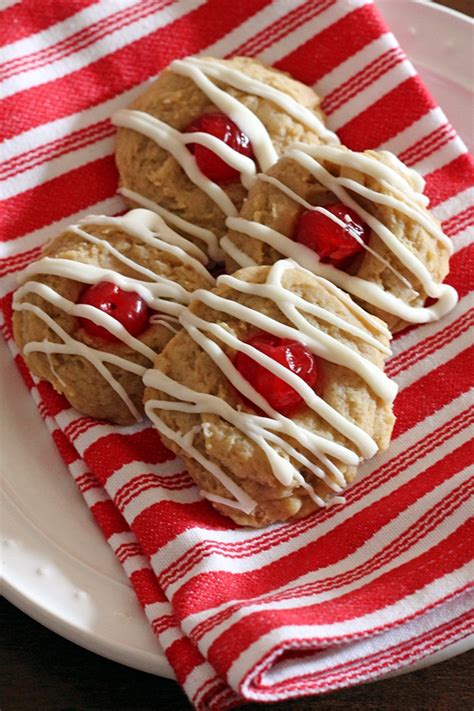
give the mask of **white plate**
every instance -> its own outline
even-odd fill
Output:
[[[169,677],[173,674],[146,620],[124,573],[93,521],[89,512],[64,465],[5,346],[1,343],[0,354],[3,406],[0,421],[4,492],[2,507],[2,549],[5,596],[20,609],[52,630],[84,647],[111,659],[144,671]],[[379,6],[389,25],[439,102],[468,145],[474,146],[468,108],[472,95],[471,59],[470,54],[472,23],[466,17],[434,5],[408,0],[380,0]],[[408,671],[444,660],[468,649],[469,642],[464,640],[402,671]]]

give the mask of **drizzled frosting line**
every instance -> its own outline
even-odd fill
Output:
[[[104,216],[88,217],[67,229],[81,239],[102,247],[128,268],[144,276],[147,280],[128,277],[113,270],[82,262],[63,258],[44,257],[26,268],[22,275],[24,282],[15,293],[12,307],[17,311],[28,311],[36,315],[61,339],[60,343],[45,340],[28,342],[24,348],[25,355],[35,352],[46,353],[53,373],[52,354],[78,355],[90,362],[120,397],[136,419],[140,419],[140,414],[125,390],[104,364],[112,364],[142,377],[146,368],[118,355],[89,346],[70,335],[39,306],[22,300],[30,294],[36,295],[75,318],[84,318],[105,329],[131,349],[153,362],[156,353],[139,339],[134,337],[116,319],[92,305],[75,303],[64,297],[51,287],[35,280],[35,276],[53,275],[85,284],[96,284],[103,281],[110,281],[123,290],[136,292],[156,314],[151,316],[149,323],[162,326],[175,333],[179,330],[173,326],[179,326],[178,316],[191,298],[191,293],[174,281],[154,272],[123,254],[106,240],[91,234],[84,229],[86,225],[109,226],[127,234],[139,241],[171,255],[203,276],[212,284],[214,280],[202,264],[207,258],[199,248],[167,227],[161,217],[147,210],[134,210],[122,217],[109,218]],[[169,242],[159,238],[154,230],[160,231]]]
[[[311,111],[282,91],[248,76],[242,71],[206,59],[190,57],[172,62],[169,68],[172,72],[190,78],[199,89],[248,136],[255,156],[261,170],[266,171],[278,160],[278,155],[266,127],[254,112],[238,99],[216,85],[211,78],[242,91],[270,101],[329,143],[339,144],[337,136],[326,128],[321,120]],[[112,121],[114,125],[136,131],[147,137],[173,156],[192,183],[204,192],[227,217],[237,216],[237,210],[225,191],[202,173],[186,144],[197,143],[210,149],[221,159],[240,173],[241,182],[248,191],[255,181],[257,169],[254,161],[228,146],[222,140],[203,132],[181,132],[150,114],[138,110],[122,109],[113,114]],[[176,217],[172,213],[148,198],[126,188],[119,190],[126,197],[160,214],[170,223],[205,242],[208,246],[211,259],[222,260],[224,256],[220,250],[216,236],[206,229],[204,236],[197,234],[191,223]]]
[[[375,233],[397,259],[421,284],[427,295],[438,300],[430,306],[413,306],[374,283],[362,278],[344,272],[329,264],[323,264],[314,250],[296,242],[268,226],[238,217],[229,217],[226,221],[227,227],[268,244],[281,254],[292,258],[311,271],[326,278],[353,295],[372,305],[411,323],[424,323],[437,320],[453,309],[457,302],[457,294],[452,286],[435,282],[426,266],[381,222],[358,204],[349,194],[349,190],[372,202],[390,207],[417,223],[451,252],[452,246],[451,242],[425,210],[423,196],[410,185],[410,179],[417,190],[423,187],[422,179],[417,180],[413,171],[405,167],[403,176],[394,169],[369,156],[349,151],[341,147],[329,146],[307,146],[298,144],[285,154],[310,172],[322,186],[337,197],[341,203],[354,210]],[[402,194],[410,203],[391,195],[381,194],[362,185],[354,179],[333,175],[321,164],[324,160],[349,168],[370,176],[395,193]],[[323,208],[311,205],[275,177],[259,176],[279,189],[289,197],[308,209],[321,212],[339,224],[339,220]],[[358,241],[362,246],[392,271],[413,294],[417,293],[410,282],[374,250]],[[241,260],[242,251],[234,246],[229,248],[232,242],[227,235],[222,241],[222,247],[229,252],[229,256],[243,266],[245,260]],[[399,165],[394,156],[394,165]]]
[[[147,371],[144,376],[144,384],[170,396],[173,400],[151,399],[145,403],[145,411],[159,430],[216,477],[236,500],[204,494],[210,500],[249,512],[242,503],[245,492],[233,482],[233,492],[226,486],[222,470],[191,446],[198,426],[193,426],[191,434],[175,432],[166,426],[156,410],[215,415],[230,423],[258,446],[265,455],[275,478],[285,487],[296,481],[307,490],[311,498],[320,505],[324,504],[298,470],[296,463],[324,482],[336,493],[345,485],[345,478],[332,459],[349,466],[357,465],[361,456],[367,458],[377,452],[377,445],[366,432],[343,416],[316,394],[300,377],[216,323],[204,320],[186,308],[180,315],[180,322],[191,338],[209,357],[235,388],[265,414],[259,415],[234,408],[222,398],[196,391],[177,382],[157,369]],[[294,327],[282,323],[232,300],[204,290],[194,291],[193,300],[269,333],[302,342],[315,354],[358,373],[364,378],[376,395],[390,403],[396,392],[396,386],[371,362],[354,349],[348,347],[309,323],[302,314],[306,312],[338,327],[372,344],[373,336],[324,309],[309,303],[283,286],[282,281],[286,270],[303,270],[290,260],[282,260],[271,267],[264,284],[245,282],[235,277],[221,276],[216,283],[250,294],[272,300]],[[221,344],[245,354],[291,386],[311,409],[354,445],[357,451],[315,433],[273,409],[269,404],[240,373],[222,348]],[[386,335],[387,329],[377,318],[368,316],[365,320],[373,323],[377,332]],[[319,464],[293,446],[292,440],[298,442]],[[339,296],[339,291],[330,284],[330,292]]]
[[[140,205],[147,210],[151,211],[161,216],[163,220],[190,235],[197,238],[206,244],[209,251],[210,258],[220,262],[223,258],[223,253],[219,246],[218,240],[213,232],[192,223],[167,210],[155,202],[128,188],[124,187],[119,187],[118,192],[125,197]]]

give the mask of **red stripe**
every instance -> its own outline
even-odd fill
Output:
[[[158,72],[172,60],[198,51],[219,39],[268,4],[269,0],[245,0],[229,4],[223,13],[221,0],[209,0],[205,4],[163,27],[76,71],[41,85],[26,89],[0,101],[0,123],[5,132],[5,138],[9,138],[34,127],[91,107],[112,98],[144,81]]]
[[[77,451],[66,437],[63,432],[59,429],[55,429],[52,433],[52,437],[61,456],[66,465],[69,465],[79,459],[79,455]]]
[[[184,583],[173,596],[172,606],[180,618],[212,607],[232,598],[250,600],[255,596],[267,593],[291,582],[295,578],[335,564],[357,550],[378,531],[396,517],[416,500],[470,464],[472,449],[468,442],[445,457],[441,468],[437,463],[420,473],[410,481],[398,488],[396,496],[391,493],[356,513],[326,534],[292,552],[255,570],[236,573],[225,571],[201,572]]]
[[[94,488],[100,488],[100,487],[96,479],[89,473],[85,473],[75,479],[77,485],[82,494]]]
[[[309,85],[313,84],[325,75],[365,46],[385,33],[387,29],[376,9],[371,5],[366,5],[349,13],[339,20],[319,33],[281,60],[276,62],[275,66],[290,73],[297,79]]]
[[[14,359],[17,367],[25,383],[26,387],[31,391],[34,387],[34,382],[32,378],[31,374],[22,356],[17,354]]]
[[[472,308],[449,326],[409,348],[389,361],[386,368],[386,374],[392,378],[401,372],[453,340],[465,332],[468,328],[474,324],[474,311]]]
[[[117,186],[117,174],[113,156],[107,156],[94,161],[3,201],[5,239],[11,240],[57,221],[67,215],[73,214],[113,195]]]
[[[97,2],[97,0],[69,0],[65,2],[59,2],[55,0],[41,0],[41,4],[36,0],[23,0],[2,11],[0,29],[0,46],[6,45],[28,36],[49,28],[75,14],[81,10]]]
[[[336,589],[354,582],[385,566],[415,545],[421,538],[426,536],[430,533],[458,508],[464,503],[469,500],[473,492],[474,481],[467,481],[451,491],[441,504],[428,511],[409,528],[392,541],[372,558],[368,558],[363,564],[350,569],[343,573],[314,582],[295,586],[287,590],[264,597],[259,597],[259,604],[266,605],[273,604],[278,601],[319,594],[326,591]],[[240,603],[234,603],[215,615],[207,618],[193,629],[192,635],[194,642],[198,640],[211,629],[220,624],[240,609]]]
[[[394,409],[397,418],[393,434],[394,439],[438,410],[459,395],[467,391],[473,383],[472,367],[474,352],[474,347],[470,347],[458,355],[421,378],[410,386],[401,391],[396,399]]]
[[[328,690],[349,684],[352,678],[356,677],[361,678],[361,672],[366,679],[373,675],[379,676],[381,671],[408,664],[446,646],[451,639],[460,637],[463,633],[469,631],[469,623],[474,615],[469,611],[448,622],[415,637],[406,640],[401,643],[366,656],[362,659],[356,659],[346,663],[342,663],[330,668],[324,674],[318,673],[317,678],[313,675],[302,678],[301,676],[272,685],[271,690],[273,694],[284,688],[286,694],[293,693],[303,689],[323,689]],[[294,640],[285,640],[285,646],[291,644]]]
[[[158,584],[155,576],[150,567],[131,572],[130,579],[137,595],[139,602],[143,606],[157,602],[162,602],[166,600]]]
[[[474,223],[474,206],[469,206],[468,208],[446,220],[442,224],[443,231],[449,236],[452,237],[469,227]]]
[[[66,409],[69,409],[70,405],[64,396],[56,391],[51,384],[45,381],[40,381],[38,384],[37,389],[44,405],[47,416],[52,417],[56,417],[61,412]]]
[[[399,159],[407,165],[412,165],[431,155],[434,151],[438,150],[451,140],[456,137],[456,132],[450,124],[444,124],[432,132],[406,150],[399,154]]]
[[[145,554],[151,556],[175,537],[190,528],[196,528],[215,530],[228,530],[235,527],[229,520],[210,507],[207,501],[201,501],[190,504],[176,503],[172,501],[164,500],[160,502],[154,503],[138,514],[131,525],[133,531],[143,547]],[[172,522],[172,525],[163,525],[163,522]]]
[[[329,115],[385,73],[407,58],[399,47],[395,47],[388,50],[374,60],[363,69],[326,96],[322,104],[324,112]]]
[[[446,279],[445,282],[453,286],[457,291],[460,298],[466,296],[473,288],[474,260],[474,246],[471,244],[456,252],[450,259],[450,268],[451,270]]]
[[[6,258],[5,260],[0,260],[0,276],[4,276],[13,272],[18,271],[39,257],[42,250],[42,246],[38,246],[26,252]]]
[[[110,538],[113,534],[127,532],[129,528],[127,523],[121,514],[116,508],[111,500],[106,500],[94,504],[90,509],[103,532],[106,539]]]
[[[87,429],[92,426],[100,425],[99,421],[87,416],[79,416],[71,421],[64,427],[64,431],[67,436],[72,440],[76,439],[77,436]]]
[[[249,39],[226,56],[254,56],[290,33],[295,31],[298,27],[324,12],[330,7],[335,4],[335,0],[307,0],[303,5],[288,13],[283,16],[271,25],[263,29],[253,37]]]
[[[418,75],[405,80],[351,120],[342,126],[338,131],[338,135],[342,143],[354,150],[363,150],[378,147],[408,127],[437,105],[427,92]],[[399,109],[403,105],[403,112]]]
[[[182,685],[185,681],[187,677],[193,670],[205,661],[197,648],[193,646],[187,637],[173,641],[166,651],[166,655],[171,665],[175,671],[178,683]]]
[[[223,553],[229,557],[238,558],[249,556],[272,548],[300,535],[313,527],[315,522],[314,517],[308,517],[293,523],[291,527],[280,527],[262,532],[256,540],[251,539],[238,542],[227,543],[203,539],[196,545],[187,549],[185,553],[160,572],[160,579],[162,586],[168,586],[187,572],[204,558],[215,553]],[[389,460],[385,464],[363,480],[358,482],[348,492],[346,496],[348,506],[358,501],[414,463],[465,427],[472,417],[468,409],[442,425],[425,437],[403,451],[397,456]],[[336,515],[337,508],[329,508],[318,513],[317,523],[320,524]]]
[[[88,25],[74,34],[69,36],[54,44],[32,53],[14,59],[4,64],[2,78],[7,78],[16,74],[38,68],[52,62],[64,59],[72,54],[85,49],[111,33],[123,28],[141,18],[158,11],[171,2],[171,0],[163,0],[159,3],[155,0],[143,0],[137,4],[110,15],[94,23]]]
[[[163,445],[157,431],[150,427],[137,433],[129,434],[114,433],[99,438],[89,446],[83,456],[89,466],[94,472],[103,486],[106,479],[118,469],[129,463],[136,461],[138,451],[140,458],[140,463],[157,464],[174,459],[174,455]]]
[[[183,472],[178,478],[173,475],[168,478],[164,477],[160,477],[152,473],[144,474],[131,478],[117,493],[114,497],[114,502],[122,512],[133,500],[145,491],[158,490],[179,491],[192,488],[194,484],[191,478],[187,472]]]
[[[158,636],[172,627],[176,627],[177,623],[175,617],[171,615],[162,615],[151,622],[152,629]]]
[[[442,167],[424,176],[426,182],[425,193],[430,197],[430,207],[432,208],[453,196],[469,188],[474,186],[474,159],[470,154],[465,153]]]
[[[234,660],[255,640],[279,626],[288,625],[318,625],[342,622],[377,611],[396,603],[439,578],[452,572],[467,563],[471,558],[471,552],[465,543],[474,533],[474,520],[471,519],[442,541],[414,559],[397,567],[357,590],[328,601],[294,609],[271,611],[263,611],[250,614],[227,629],[213,643],[208,652],[208,659],[223,676],[227,673]]]
[[[104,138],[114,135],[116,129],[108,118],[75,131],[63,137],[37,147],[29,151],[15,156],[4,162],[0,167],[0,179],[4,180],[30,169],[47,161],[55,159],[74,150],[85,147]]]

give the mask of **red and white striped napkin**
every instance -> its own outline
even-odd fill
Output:
[[[92,512],[125,569],[177,676],[196,708],[223,710],[242,698],[265,701],[323,692],[372,679],[419,659],[466,636],[472,629],[470,606],[472,522],[469,518],[469,427],[474,415],[470,400],[469,297],[469,229],[474,223],[472,160],[371,3],[366,0],[245,0],[224,3],[220,0],[27,0],[5,3],[1,25],[0,123],[5,140],[1,167],[3,224],[1,272],[5,336],[61,453]],[[432,207],[455,244],[449,280],[459,291],[459,306],[441,322],[407,330],[396,337],[388,371],[400,383],[394,439],[388,451],[362,467],[361,478],[348,492],[346,506],[335,506],[297,522],[259,530],[238,529],[203,502],[189,477],[147,421],[130,428],[114,427],[79,415],[45,383],[33,381],[11,339],[10,297],[18,272],[39,254],[44,242],[87,213],[119,213],[125,205],[115,194],[117,175],[114,167],[112,111],[127,105],[172,59],[202,51],[210,55],[253,54],[295,76],[321,93],[330,126],[350,148],[388,148],[424,175]]]

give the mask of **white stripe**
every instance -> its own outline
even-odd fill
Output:
[[[389,50],[398,47],[397,40],[391,32],[387,32],[371,42],[337,66],[314,85],[315,90],[323,96],[327,96],[342,85],[352,79],[355,75],[363,70]]]
[[[435,206],[432,211],[436,218],[441,221],[445,221],[454,216],[462,212],[474,204],[474,187],[470,187]]]
[[[26,234],[23,236],[0,244],[0,258],[5,259],[24,252],[44,244],[50,239],[60,234],[71,224],[90,214],[113,214],[117,213],[125,208],[125,201],[119,196],[115,196],[96,203],[85,209],[71,215],[69,215],[44,227]]]
[[[455,247],[453,252],[456,253],[467,246],[471,245],[474,240],[474,228],[472,224],[467,226],[456,235],[454,239],[454,243]]]
[[[416,121],[383,144],[383,148],[392,152],[398,155],[410,148],[419,141],[427,136],[448,121],[443,112],[438,106],[429,111]]]
[[[136,544],[137,540],[134,534],[130,531],[124,531],[126,532],[114,533],[107,539],[109,544],[116,553],[120,545]]]
[[[196,667],[189,673],[184,682],[187,695],[191,698],[195,695],[199,688],[208,680],[212,679],[216,675],[215,671],[208,662],[204,661],[203,663]],[[220,684],[219,680],[215,680],[214,684],[208,686],[204,689],[204,693],[210,690],[215,685]],[[194,700],[193,706],[197,709],[201,694]]]
[[[109,117],[118,109],[128,105],[143,92],[146,88],[156,77],[156,75],[113,98],[87,109],[33,128],[6,141],[2,148],[2,160],[5,161],[13,157],[33,150],[50,142],[52,136],[57,140],[68,136],[72,133],[90,126]],[[245,22],[220,40],[203,50],[206,55],[213,54],[217,56],[228,52],[253,35],[256,27],[262,29],[268,25],[268,17],[265,9]],[[281,13],[285,8],[279,7]]]
[[[113,154],[115,146],[115,137],[108,137],[94,142],[85,147],[75,150],[71,150],[57,158],[42,163],[37,166],[16,175],[1,182],[1,188],[2,200],[5,200],[29,189],[37,187],[55,178],[89,163]]]
[[[164,602],[157,602],[146,604],[145,603],[144,610],[151,624],[152,623],[167,615],[171,615],[174,614],[169,602],[168,601]]]
[[[118,492],[132,480],[142,475],[173,478],[174,476],[183,472],[183,464],[180,459],[174,458],[161,463],[152,465],[139,461],[130,462],[115,470],[113,474],[108,477],[105,484],[107,490],[109,494],[114,500]],[[134,491],[128,491],[127,497]]]
[[[55,142],[110,117],[117,109],[132,102],[150,84],[150,80],[137,85],[132,89],[122,93],[115,97],[99,104],[70,115],[53,120],[25,131],[7,140],[2,144],[0,153],[2,162],[18,156],[23,155],[49,144],[52,140]]]
[[[458,589],[460,581],[469,577],[471,565],[466,565],[461,568],[435,581],[398,602],[375,612],[358,617],[351,616],[347,621],[330,624],[310,625],[294,625],[282,627],[275,627],[272,631],[261,637],[244,650],[234,662],[228,671],[227,679],[232,688],[237,688],[242,678],[254,665],[256,659],[263,659],[275,645],[283,645],[285,639],[297,638],[301,641],[300,648],[304,648],[303,644],[306,639],[324,639],[329,641],[333,638],[348,635],[355,637],[382,624],[392,625],[405,616],[442,599],[452,591]],[[467,599],[458,599],[459,606],[456,616],[470,609],[471,602]],[[378,636],[371,635],[372,653],[378,649]],[[449,611],[455,601],[443,607],[444,617],[449,620]],[[437,625],[440,625],[439,611],[433,615]],[[425,625],[429,618],[424,616]],[[382,649],[385,647],[380,639]]]
[[[324,653],[298,659],[297,663],[290,659],[278,661],[265,672],[262,685],[263,688],[279,683],[289,682],[309,674],[319,679],[325,673],[328,685],[331,678],[337,678],[340,673],[351,675],[353,670],[340,670],[341,665],[348,665],[354,662],[358,666],[367,660],[369,664],[374,654],[385,652],[389,658],[393,648],[408,642],[410,648],[404,650],[403,655],[399,660],[388,667],[383,664],[383,675],[391,668],[408,665],[418,652],[430,648],[431,640],[420,640],[420,637],[439,627],[441,621],[446,624],[461,616],[466,611],[469,595],[466,593],[443,605],[441,609],[436,609],[379,635],[327,648]],[[352,683],[363,680],[359,675],[352,679]],[[373,670],[369,675],[378,677],[378,672]]]
[[[273,24],[289,12],[288,0],[275,0],[270,4],[265,7],[254,15],[238,26],[212,45],[212,56],[218,57],[227,55],[232,50],[237,48],[245,43],[263,30],[267,29],[266,35],[262,41],[270,40],[273,33],[271,26]],[[292,0],[291,5],[291,10],[305,4],[306,0]],[[210,56],[210,48],[206,48],[196,55]],[[260,59],[263,55],[258,55]]]
[[[241,604],[237,612],[221,623],[213,628],[199,640],[199,648],[206,655],[211,645],[226,629],[230,629],[234,624],[256,612],[272,611],[301,608],[310,605],[333,601],[362,588],[390,571],[415,559],[447,537],[463,523],[468,520],[472,507],[472,501],[466,501],[433,530],[422,536],[416,544],[376,570],[351,583],[319,593],[309,594],[271,602],[255,602],[245,605],[245,600],[228,603],[227,608],[233,604]],[[392,540],[394,531],[398,534],[403,525],[405,530],[409,528],[401,515],[388,526],[383,528],[373,540],[374,547],[373,551],[369,542],[358,550],[356,554],[342,561],[344,569],[355,569],[375,555],[386,545],[388,540]],[[454,477],[453,486],[469,479],[469,474],[474,471],[472,467]],[[417,502],[405,512],[413,519],[410,523],[416,522],[425,511],[416,512]],[[325,577],[336,576],[340,570],[340,562],[324,569]],[[426,509],[427,511],[442,501],[440,496],[429,496],[429,504]],[[320,569],[317,574],[307,575],[304,583],[316,582],[323,575]],[[183,630],[189,635],[194,626],[189,619],[182,623]],[[449,492],[450,488],[448,481],[443,488],[443,493]],[[290,589],[302,583],[299,582],[285,588]],[[387,535],[387,541],[383,537],[383,530]],[[210,615],[202,615],[203,619]],[[436,497],[440,501],[433,501]]]
[[[320,14],[301,25],[284,37],[259,53],[259,57],[263,62],[271,64],[283,57],[289,54],[328,27],[346,15],[349,10],[352,11],[365,5],[371,4],[371,0],[351,0],[349,9],[347,2],[336,2]]]
[[[192,553],[191,546],[201,542],[208,543],[214,542],[231,544],[234,550],[242,550],[244,557],[253,557],[261,555],[258,545],[260,538],[264,538],[267,550],[271,550],[275,559],[314,540],[314,529],[307,530],[302,533],[295,533],[291,540],[290,548],[285,548],[288,544],[274,543],[277,535],[289,525],[287,524],[276,524],[268,535],[258,530],[239,529],[230,531],[216,531],[194,527],[179,535],[161,549],[155,556],[153,562],[154,569],[160,573],[167,569],[171,561],[175,561],[186,552]],[[370,477],[371,473],[396,457],[407,448],[407,443],[416,442],[425,436],[425,432],[432,432],[464,410],[471,404],[471,394],[468,392],[461,395],[409,430],[395,440],[387,451],[378,455],[376,459],[361,466],[359,470],[359,480]],[[361,500],[345,506],[335,521],[335,526],[344,518],[354,515],[370,505],[391,490],[390,482],[397,481],[392,476],[379,497],[380,488],[368,493]],[[318,528],[318,532],[331,530],[334,518],[323,524],[325,529]],[[397,474],[397,480],[405,481],[405,470]],[[253,562],[248,569],[255,569],[259,565]],[[426,459],[426,455],[421,461],[420,472]],[[257,545],[257,551],[252,545],[253,540]],[[431,454],[431,461],[436,458]]]
[[[98,503],[109,501],[109,497],[103,488],[95,488],[95,487],[84,492],[80,492],[89,508],[90,509]]]
[[[32,54],[51,47],[61,41],[94,24],[100,20],[116,13],[120,9],[137,4],[137,0],[121,0],[119,6],[113,2],[108,1],[95,3],[91,6],[79,11],[62,21],[54,23],[45,29],[10,43],[0,48],[0,59],[2,63],[16,59],[25,58]]]
[[[18,75],[5,79],[0,85],[0,98],[4,99],[17,93],[55,80],[76,72],[132,43],[173,22],[204,4],[205,0],[177,0],[176,3],[155,12],[132,23],[125,28],[121,28],[110,33],[88,46],[86,51],[80,51],[37,68],[25,71]]]
[[[156,488],[151,494],[149,490],[144,491],[137,495],[123,508],[122,512],[127,521],[132,525],[137,516],[141,514],[152,505],[163,501],[184,504],[200,503],[202,499],[196,487],[179,490],[166,490],[166,495],[160,496]]]
[[[421,160],[413,164],[412,167],[423,175],[430,173],[446,165],[467,152],[467,150],[463,142],[458,136],[455,136],[440,148]]]
[[[148,568],[148,563],[146,558],[142,555],[134,555],[128,557],[122,562],[119,561],[122,567],[129,578],[132,574],[144,569]]]
[[[338,527],[343,521],[383,498],[404,484],[409,478],[413,478],[464,442],[466,436],[465,431],[461,431],[407,467],[403,468],[360,500],[342,507],[338,514],[318,524],[317,531],[319,536],[323,536]],[[257,550],[239,558],[229,557],[225,553],[214,552],[196,563],[175,581],[168,585],[165,578],[163,582],[167,596],[171,598],[183,584],[199,573],[204,565],[208,569],[227,570],[234,573],[244,573],[268,564],[268,551],[266,545],[264,550]],[[197,537],[196,532],[192,538],[188,529],[188,536],[178,548],[179,539],[175,539],[157,552],[151,559],[154,570],[161,573],[166,570],[170,563],[178,558],[178,551]],[[280,558],[310,543],[314,538],[314,527],[299,534],[295,533],[290,539],[271,546],[272,560]],[[361,474],[368,476],[379,464],[378,460],[366,464],[365,469]],[[208,540],[213,540],[207,531],[202,536]],[[214,540],[219,540],[217,534]],[[293,580],[291,585],[297,584]]]
[[[399,393],[417,381],[433,372],[434,368],[447,363],[468,348],[472,343],[472,335],[469,331],[465,331],[444,346],[438,347],[435,354],[436,359],[433,363],[433,355],[421,359],[402,371],[399,375],[395,376],[395,380],[399,385]]]
[[[336,131],[374,103],[380,99],[416,73],[410,62],[404,60],[377,79],[351,99],[345,103],[328,117],[328,126],[331,130]]]
[[[438,322],[434,322],[422,325],[418,328],[407,332],[399,337],[392,345],[392,350],[393,358],[388,363],[390,366],[391,361],[400,356],[409,349],[414,347],[419,344],[422,349],[423,341],[436,335],[441,339],[443,332],[467,313],[472,308],[472,302],[471,293],[461,299],[454,310],[448,314],[443,318],[442,323]],[[433,367],[443,361],[438,356],[436,351],[436,363],[433,362],[433,354],[430,354],[430,361]]]
[[[394,477],[393,488],[388,481],[372,493],[370,502],[365,499],[365,506],[355,506],[344,508],[339,516],[322,523],[317,528],[318,537],[324,536],[338,527],[345,518],[390,494],[405,483],[409,478],[413,478],[437,462],[441,456],[446,456],[466,441],[467,436],[465,430],[458,433],[439,448],[437,448]],[[171,599],[182,586],[205,569],[206,570],[228,571],[234,574],[240,574],[264,567],[269,564],[268,551],[261,551],[243,558],[235,558],[216,552],[196,564],[176,581],[168,585],[163,581],[167,596]],[[314,571],[293,579],[289,583],[275,588],[272,592],[283,591],[335,573],[342,573],[350,569],[353,558],[349,556],[334,567],[321,568],[315,575]],[[314,538],[314,529],[272,548],[272,560],[278,560],[310,543]],[[385,529],[385,536],[379,532],[374,538],[374,552],[377,548],[377,541],[382,547],[388,543],[392,534],[397,536],[405,516],[409,519],[410,508],[398,515],[395,523],[390,523]],[[190,615],[189,624],[184,620],[183,625],[187,633],[202,619],[210,615],[210,609],[196,615]],[[355,559],[364,561],[367,557],[368,551],[372,554],[372,541],[368,541],[363,546],[360,553],[356,550]],[[213,614],[228,607],[228,602],[211,609]],[[155,560],[161,551],[152,558],[152,565],[155,570],[160,570]],[[411,511],[414,517],[413,522],[417,520],[417,512],[415,504]],[[447,484],[440,488],[450,490],[455,484]],[[436,497],[436,492],[432,492],[429,497]],[[427,506],[428,510],[431,505],[428,497]],[[166,568],[164,559],[162,568]],[[173,557],[169,556],[168,563]]]

